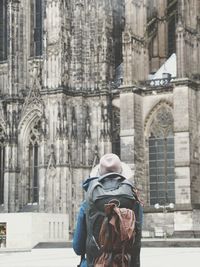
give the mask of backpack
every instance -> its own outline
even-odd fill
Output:
[[[86,196],[87,205],[86,212],[87,236],[86,247],[86,251],[88,267],[126,267],[131,266],[131,253],[135,238],[135,219],[134,208],[136,201],[136,197],[133,184],[123,176],[117,173],[110,173],[92,180],[87,191]]]

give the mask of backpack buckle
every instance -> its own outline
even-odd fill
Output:
[[[120,207],[120,201],[117,199],[112,199],[107,203],[110,204],[115,204],[116,207]]]

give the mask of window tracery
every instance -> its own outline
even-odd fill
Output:
[[[161,107],[158,111],[154,118],[150,127],[150,135],[148,140],[149,150],[149,163],[150,195],[150,204],[153,205],[157,203],[162,204],[170,203],[171,202],[175,202],[175,197],[174,174],[174,147],[173,124],[173,117],[171,111],[166,107]]]
[[[39,148],[40,128],[40,121],[37,121],[32,127],[30,131],[28,142],[29,142],[28,146],[29,150],[29,171],[28,190],[28,201],[29,203],[33,203],[38,202],[38,174],[39,154]]]

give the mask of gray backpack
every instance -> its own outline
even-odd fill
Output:
[[[86,195],[87,208],[86,211],[87,236],[86,249],[87,261],[88,267],[93,267],[96,259],[100,257],[102,253],[102,248],[100,244],[99,238],[99,234],[101,229],[102,224],[108,219],[105,213],[105,206],[111,203],[115,203],[116,207],[120,208],[124,208],[134,210],[136,199],[135,189],[131,181],[128,180],[123,176],[117,173],[110,173],[103,176],[97,178],[91,181],[88,189]]]

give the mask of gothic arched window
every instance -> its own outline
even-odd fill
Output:
[[[151,125],[150,130],[150,135],[148,140],[149,150],[149,172],[150,200],[150,204],[153,205],[157,203],[162,204],[170,203],[175,201],[174,171],[174,146],[173,123],[173,119],[171,111],[167,107],[162,107],[157,113]]]
[[[39,145],[39,135],[40,122],[37,122],[31,129],[29,137],[29,171],[28,190],[28,201],[29,203],[33,203],[38,202],[38,165]]]
[[[43,28],[42,17],[42,0],[31,0],[30,3],[30,56],[41,56],[42,54],[42,32]]]
[[[0,61],[3,61],[7,59],[7,0],[1,0],[0,3]]]
[[[5,135],[3,130],[1,126],[0,127],[0,205],[4,203],[4,175],[5,159]]]

